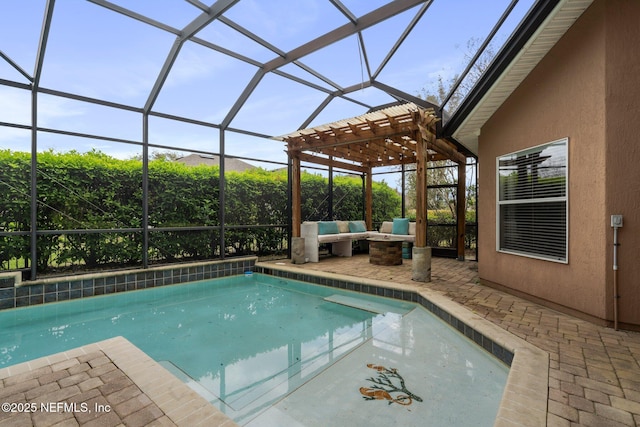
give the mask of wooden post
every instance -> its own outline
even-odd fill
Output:
[[[372,187],[373,183],[372,174],[372,169],[370,166],[366,174],[365,191],[365,221],[367,230],[372,230],[373,225],[372,220],[372,208],[373,192]]]
[[[458,163],[458,174],[457,197],[456,203],[457,203],[457,249],[457,259],[461,261],[465,260],[465,240],[466,218],[466,163]]]
[[[427,216],[426,175],[427,167],[426,163],[427,159],[427,142],[422,137],[418,131],[416,139],[416,199],[416,230],[415,247],[427,247]]]
[[[417,131],[416,143],[416,232],[415,243],[412,252],[412,280],[422,282],[431,282],[431,248],[427,246],[427,197],[426,193],[427,187],[426,183],[427,167],[427,141]]]
[[[298,156],[294,155],[292,158],[292,237],[301,237],[301,181],[300,160]]]

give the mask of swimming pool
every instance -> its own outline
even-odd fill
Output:
[[[376,297],[258,274],[165,287],[0,312],[0,367],[119,335],[125,337],[186,382],[241,425],[326,425],[330,418],[331,424],[368,425],[423,425],[427,415],[431,425],[493,425],[508,373],[507,368],[422,308],[411,303]]]

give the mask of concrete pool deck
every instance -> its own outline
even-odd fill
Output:
[[[352,257],[329,257],[317,263],[295,264],[287,263],[287,267],[383,281],[401,289],[418,287],[440,301],[454,302],[466,311],[507,333],[527,342],[548,355],[548,369],[534,369],[536,377],[531,379],[548,378],[548,389],[545,405],[546,423],[534,424],[528,415],[529,406],[522,407],[519,402],[504,402],[496,424],[501,424],[500,416],[521,410],[521,425],[515,419],[502,425],[593,426],[640,426],[640,333],[610,329],[596,325],[478,283],[477,264],[472,261],[461,262],[453,259],[433,258],[431,283],[418,284],[411,280],[411,260],[405,260],[401,266],[371,266],[367,255],[357,255]],[[525,392],[530,389],[530,384],[510,384],[506,385]]]

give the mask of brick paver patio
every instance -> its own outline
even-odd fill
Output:
[[[122,337],[117,337],[107,340],[9,367],[0,369],[0,400],[2,407],[0,414],[0,427],[12,426],[61,427],[82,426],[86,427],[145,426],[167,427],[174,426],[213,426],[228,427],[237,426],[234,422],[140,350]]]
[[[450,259],[433,258],[432,269],[432,281],[423,285],[454,301],[520,338],[547,352],[550,358],[547,426],[592,426],[596,427],[633,426],[640,424],[640,333],[610,329],[593,324],[494,289],[479,284],[476,263],[471,261],[462,262]],[[330,257],[318,262],[290,266],[300,268],[361,277],[415,286],[416,282],[411,281],[411,260],[405,260],[401,266],[371,266],[367,255],[357,255],[350,258]]]

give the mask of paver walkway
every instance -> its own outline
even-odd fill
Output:
[[[31,361],[0,369],[0,427],[14,426],[59,427],[81,426],[85,427],[136,426],[176,427],[209,426],[231,427],[236,426],[234,422],[140,350],[121,336]]]
[[[610,427],[621,426],[636,426],[640,424],[640,333],[610,329],[593,324],[494,289],[479,284],[476,263],[439,258],[432,258],[432,281],[425,286],[462,305],[476,314],[549,353],[550,359],[547,425],[552,427],[579,426]],[[309,263],[291,266],[307,269],[415,285],[411,278],[411,260],[405,260],[401,266],[374,266],[369,264],[368,255],[357,255],[350,258],[334,257],[323,259],[318,263]]]
[[[69,359],[0,380],[0,399],[4,405],[12,405],[0,412],[0,424],[17,426],[90,425],[100,426],[135,425],[142,426],[152,424],[170,426],[174,425],[156,405],[101,351],[95,352]]]

